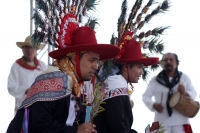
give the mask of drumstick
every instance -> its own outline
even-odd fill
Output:
[[[162,104],[163,96],[163,91],[161,95],[161,100],[160,104]]]

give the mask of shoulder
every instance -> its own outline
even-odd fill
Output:
[[[35,80],[35,81],[32,85],[25,99],[20,107],[21,108],[27,107],[38,101],[52,101],[60,99],[70,94],[72,92],[67,92],[68,84],[68,75],[64,73],[61,71],[52,71],[47,73],[39,75]]]
[[[44,71],[48,68],[48,64],[47,66],[43,61],[39,60],[39,64],[40,64]]]
[[[147,87],[149,89],[156,89],[154,88],[159,82],[157,80],[157,76],[155,76],[152,78],[151,79],[148,84]]]
[[[42,65],[46,65],[43,61],[39,60],[39,63]]]
[[[122,75],[112,75],[114,76],[109,76],[104,82],[107,84],[109,89],[112,90],[118,88],[127,88],[128,86],[127,82]]]
[[[182,80],[186,81],[190,81],[190,79],[188,75],[182,72],[181,79]]]
[[[46,74],[54,72],[59,72],[64,73],[60,71],[58,67],[52,66],[47,66],[47,69],[39,75],[39,76],[43,74]]]
[[[49,66],[47,70],[43,72],[39,75],[38,76],[36,79],[37,82],[37,79],[42,79],[45,80],[43,79],[47,80],[46,79],[61,78],[68,77],[67,74],[61,71],[56,67],[52,66]]]
[[[149,83],[150,84],[156,83],[157,81],[157,76],[153,76],[155,77],[152,77]]]
[[[21,67],[17,62],[17,61],[13,63],[11,67],[12,70],[20,69]]]

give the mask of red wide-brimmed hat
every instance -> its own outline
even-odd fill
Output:
[[[76,53],[84,51],[91,51],[96,53],[100,55],[100,59],[103,60],[104,60],[116,57],[120,52],[120,49],[117,47],[113,45],[109,44],[97,44],[97,40],[96,39],[94,30],[89,27],[79,27],[72,33],[71,44],[69,45],[65,48],[61,48],[56,50],[49,53],[49,56],[55,59],[59,59],[68,54],[68,53],[72,53],[74,52]]]
[[[131,39],[125,44],[126,46],[124,48],[124,52],[122,56],[117,59],[117,62],[122,63],[140,63],[144,65],[145,66],[153,65],[157,63],[159,59],[160,58],[153,58],[155,57],[148,58],[143,56],[141,51],[141,47],[139,43],[139,41],[138,43],[135,39]]]

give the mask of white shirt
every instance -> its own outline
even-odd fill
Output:
[[[25,98],[26,96],[25,91],[30,88],[30,87],[35,80],[35,79],[39,74],[47,69],[47,65],[44,62],[40,61],[39,60],[40,65],[38,67],[39,69],[30,70],[25,68],[21,66],[18,63],[14,62],[11,68],[10,73],[8,77],[8,81],[7,85],[9,94],[15,97],[15,114],[16,112],[16,111],[19,107]]]
[[[167,110],[166,103],[168,95],[169,89],[156,81],[156,77],[157,76],[153,77],[149,84],[145,92],[142,97],[144,103],[150,111],[155,112],[154,122],[155,121],[159,121],[164,126],[173,126],[187,124],[189,123],[189,118],[181,114],[177,111],[173,109],[173,111],[171,117],[169,117]],[[192,84],[190,79],[186,74],[182,73],[182,75],[180,79],[181,82],[184,86],[186,90],[186,91],[192,99],[195,99],[197,94]],[[161,103],[164,108],[162,113],[159,113],[153,109],[153,105],[155,102],[160,104],[162,92],[163,94],[162,103]],[[172,88],[173,92],[176,92],[178,88],[178,84]],[[155,101],[152,100],[153,95],[155,97]]]

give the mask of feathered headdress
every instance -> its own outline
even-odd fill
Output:
[[[169,8],[169,4],[170,4],[168,0],[164,0],[162,3],[156,2],[153,0],[149,0],[143,7],[143,0],[136,0],[133,6],[132,7],[131,11],[127,19],[127,0],[124,0],[121,7],[121,13],[118,20],[117,26],[117,30],[118,34],[116,38],[113,33],[111,40],[111,44],[114,44],[121,48],[121,52],[120,56],[122,56],[125,52],[126,42],[132,39],[133,38],[138,42],[139,42],[142,49],[144,58],[148,58],[149,57],[153,54],[162,54],[163,49],[164,51],[164,46],[162,40],[160,40],[160,38],[164,31],[170,27],[168,26],[162,26],[153,28],[144,32],[140,32],[145,25],[146,24],[150,22],[152,18],[159,14],[166,12]],[[148,68],[144,68],[144,75],[142,76],[144,80],[146,80],[148,75],[150,71],[149,72]],[[151,66],[151,70],[153,70],[159,67],[159,63]],[[151,6],[154,4],[157,4],[156,8],[151,10]]]
[[[80,25],[85,26],[89,26],[94,29],[96,23],[97,24],[98,24],[95,17],[90,14],[97,9],[94,7],[98,4],[98,0],[36,0],[36,7],[34,10],[34,14],[32,18],[35,22],[35,30],[33,34],[31,39],[35,47],[41,43],[47,44],[47,43],[57,48],[62,48],[66,47],[66,44],[70,46],[71,40],[71,35],[67,35],[65,34],[69,34],[75,30]]]

